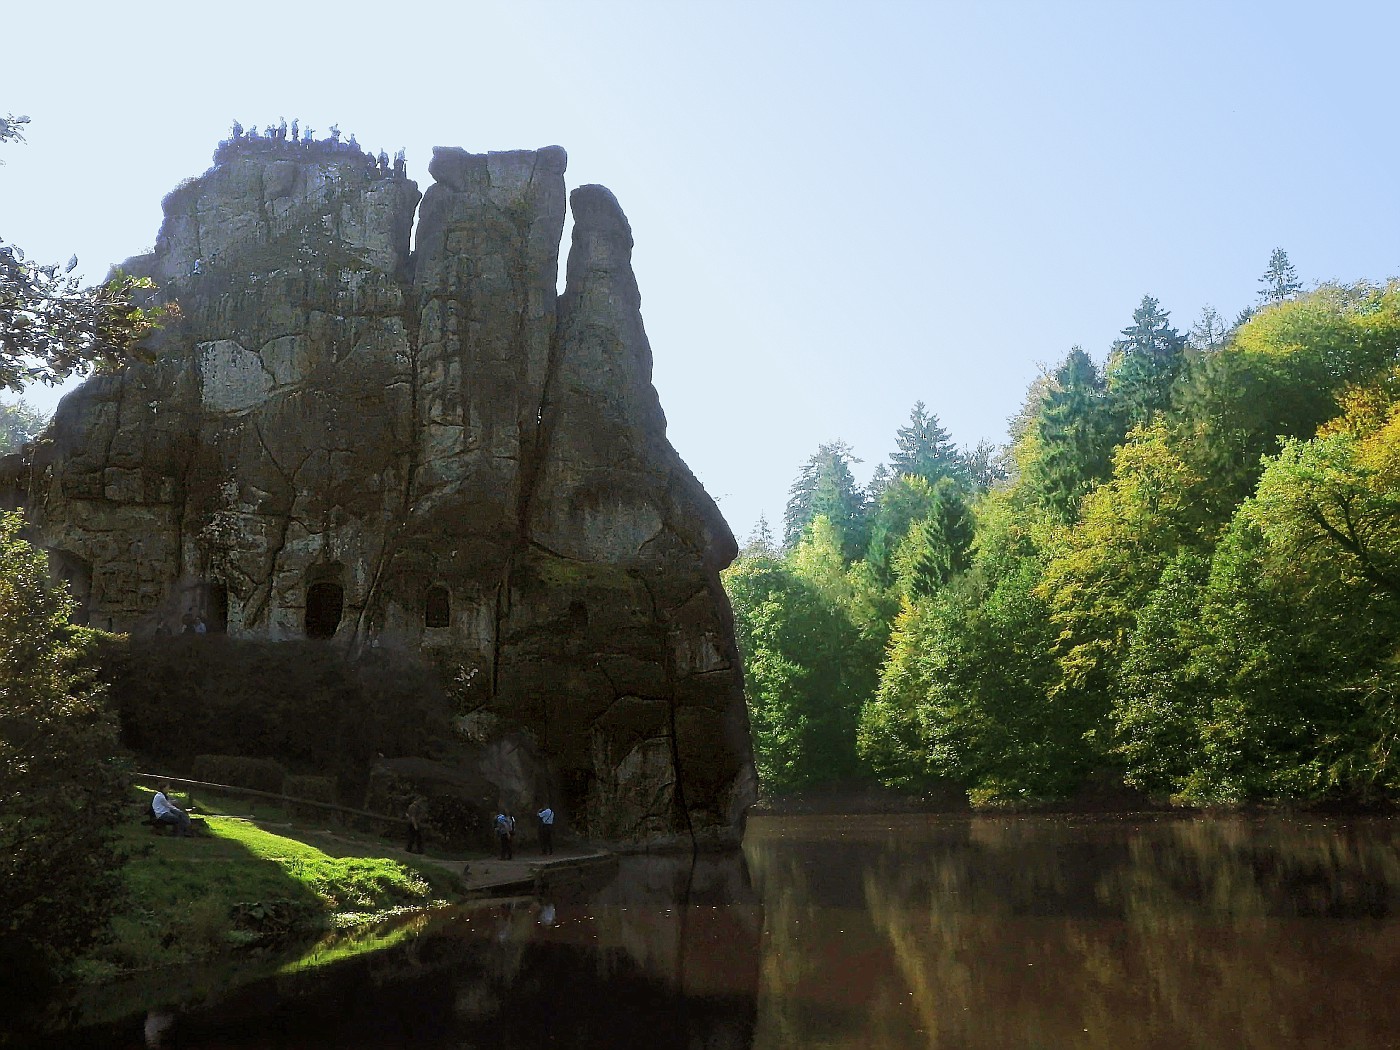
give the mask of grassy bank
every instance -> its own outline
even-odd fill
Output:
[[[135,820],[121,830],[121,845],[128,858],[122,872],[127,895],[121,912],[112,920],[109,938],[82,962],[79,975],[88,982],[107,980],[134,971],[185,964],[199,959],[281,945],[297,935],[362,925],[404,909],[420,908],[458,898],[462,886],[445,868],[384,857],[382,843],[349,839],[291,825],[269,829],[243,817],[212,815],[204,818],[204,834],[186,839],[152,831]]]

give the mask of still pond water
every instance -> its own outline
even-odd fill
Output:
[[[1400,820],[1386,818],[1114,817],[770,817],[751,820],[742,856],[627,859],[607,885],[557,890],[553,899],[459,909],[409,920],[376,933],[391,947],[311,970],[261,977],[192,1007],[167,1004],[153,988],[149,1010],[67,1035],[59,1045],[92,1047],[465,1048],[859,1048],[1153,1047],[1400,1047]]]

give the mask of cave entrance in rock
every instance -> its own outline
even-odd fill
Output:
[[[208,586],[206,624],[208,633],[226,633],[228,624],[229,594],[227,586],[223,581],[214,581]]]
[[[450,594],[447,588],[443,586],[434,586],[429,588],[425,595],[424,604],[424,625],[428,628],[445,628],[450,626]]]
[[[327,639],[334,636],[342,618],[344,606],[344,592],[340,584],[330,581],[312,583],[307,590],[305,614],[305,637],[316,639]]]

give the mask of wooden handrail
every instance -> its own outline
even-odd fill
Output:
[[[283,803],[311,806],[327,810],[393,823],[407,825],[407,819],[308,799],[301,799],[281,793],[275,793],[229,785],[198,781],[172,776],[137,772],[132,775],[139,780],[175,784],[212,790],[216,792],[240,795],[247,795],[276,800]]]

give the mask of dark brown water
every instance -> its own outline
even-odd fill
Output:
[[[99,1047],[456,1047],[776,1048],[1237,1047],[1400,1047],[1400,822],[1388,818],[956,817],[754,818],[741,856],[625,860],[611,884],[542,901],[524,901],[407,920],[397,946],[314,970],[264,977],[229,991],[205,988],[201,1004],[152,986],[141,1009],[120,1020],[68,1030],[47,1045]]]
[[[1086,818],[1036,816],[1016,818],[795,819],[755,821],[745,847],[765,911],[756,1047],[1115,1047],[1384,1047],[1400,1045],[1400,825],[1392,819]]]

